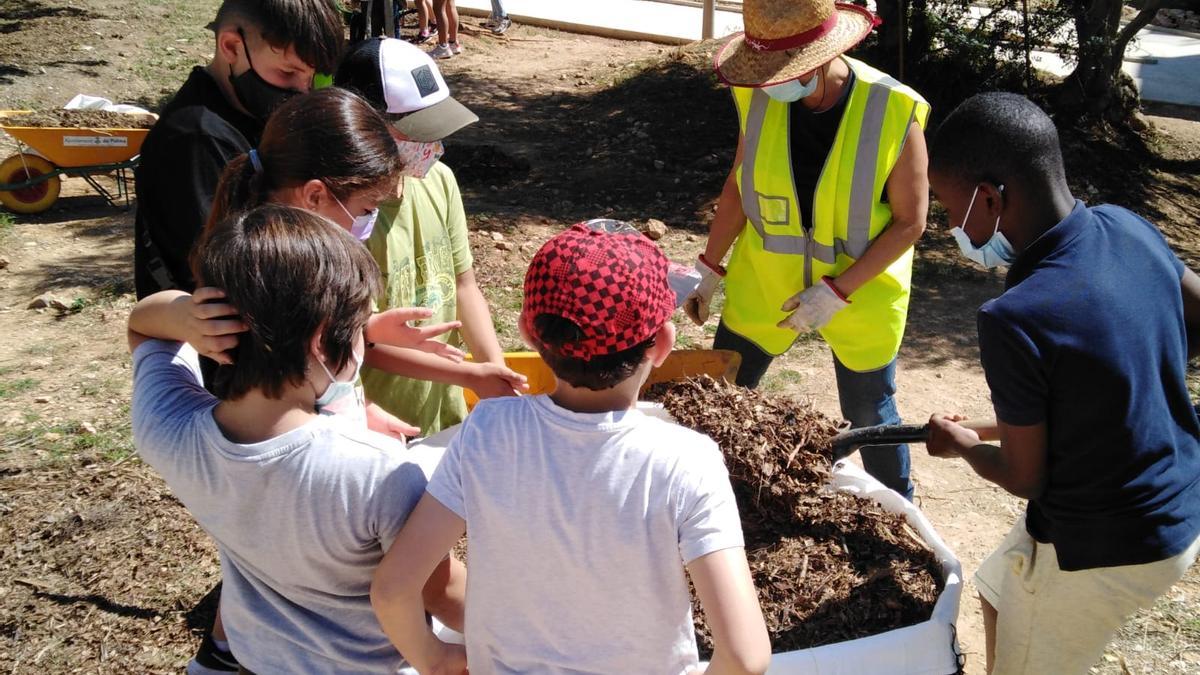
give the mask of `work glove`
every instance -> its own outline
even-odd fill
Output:
[[[776,325],[782,328],[788,328],[800,333],[814,331],[823,327],[833,318],[836,313],[851,304],[834,286],[829,277],[822,277],[821,282],[792,296],[783,305],[780,310],[793,312]]]
[[[703,325],[709,317],[712,297],[725,274],[724,269],[719,266],[713,267],[701,253],[695,264],[695,269],[701,274],[701,279],[698,285],[688,295],[684,300],[683,307],[685,314],[697,325]]]

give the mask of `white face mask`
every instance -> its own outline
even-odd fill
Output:
[[[351,234],[361,241],[366,241],[369,237],[372,231],[379,212],[378,208],[372,210],[368,213],[360,216],[353,216],[347,207],[331,192],[331,195],[346,214],[352,219]]]
[[[315,401],[315,409],[319,414],[345,416],[360,423],[365,427],[367,420],[365,398],[359,379],[362,363],[362,359],[351,351],[351,358],[355,364],[355,373],[348,381],[338,381],[319,358],[318,363],[331,381],[327,388]]]
[[[444,153],[444,147],[441,141],[429,142],[422,142],[403,140],[397,140],[396,143],[403,166],[402,175],[423,178]]]
[[[800,83],[798,79],[785,82],[763,88],[764,92],[773,99],[781,102],[788,103],[803,99],[816,92],[821,75],[817,73],[805,84]]]
[[[976,247],[971,241],[964,228],[968,220],[980,186],[976,187],[961,225],[952,229],[951,233],[958,244],[963,255],[974,262],[988,269],[1010,266],[1015,259],[1016,255],[1011,244],[1003,233],[998,230],[1000,217],[996,219],[992,236],[982,246]],[[999,191],[1003,192],[1005,186],[999,185]]]

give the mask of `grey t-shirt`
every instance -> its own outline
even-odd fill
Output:
[[[483,400],[466,419],[428,485],[427,492],[466,521],[468,540],[466,643],[470,673],[677,674],[697,665],[689,591],[683,565],[711,552],[743,545],[739,515],[721,453],[708,437],[634,411],[582,415],[559,407],[546,395]]]
[[[174,493],[219,546],[223,581],[221,611],[233,653],[246,668],[259,673],[394,673],[404,662],[382,631],[370,605],[368,594],[373,572],[423,492],[426,480],[421,468],[405,459],[406,448],[399,442],[330,416],[321,416],[299,428],[258,444],[238,444],[226,440],[211,415],[218,401],[201,387],[197,356],[193,348],[176,343],[149,340],[134,351],[133,432],[138,454],[161,474]]]

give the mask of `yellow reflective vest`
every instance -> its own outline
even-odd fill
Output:
[[[773,100],[761,89],[733,88],[744,145],[737,178],[747,222],[734,247],[725,279],[726,303],[721,317],[727,328],[759,345],[771,355],[783,354],[798,336],[794,331],[776,326],[786,315],[779,307],[790,297],[826,276],[837,277],[867,250],[872,241],[892,223],[891,208],[883,199],[886,182],[903,148],[911,123],[925,127],[930,107],[918,93],[884,73],[852,58],[844,57],[855,77],[838,131],[817,183],[812,211],[814,223],[802,223],[792,172],[789,132],[789,104]],[[885,270],[850,296],[851,304],[837,314],[820,332],[842,364],[855,371],[870,371],[887,365],[897,354],[906,323],[913,253],[911,248]]]

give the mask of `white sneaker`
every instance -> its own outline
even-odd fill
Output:
[[[446,59],[451,58],[454,54],[449,44],[441,43],[428,52],[430,57],[437,59]]]
[[[461,42],[456,41],[448,43],[452,54],[457,55],[461,54],[463,51],[463,47]]]
[[[498,20],[494,26],[489,26],[489,28],[494,35],[503,35],[508,30],[512,23],[508,16],[504,16]]]

